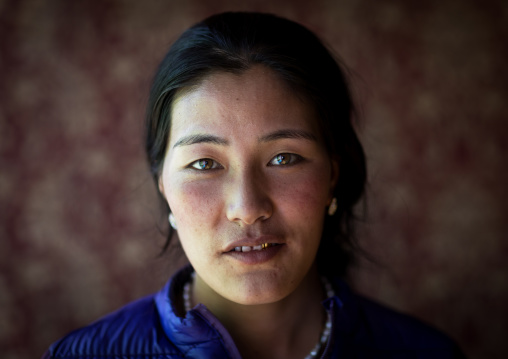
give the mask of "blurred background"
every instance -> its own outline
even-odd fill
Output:
[[[365,217],[359,224],[359,242],[379,263],[360,260],[349,278],[356,290],[389,306],[411,314],[443,330],[458,342],[469,358],[508,358],[508,165],[506,158],[508,143],[508,2],[501,0],[366,1],[362,0],[267,1],[263,0],[87,1],[0,0],[0,350],[2,359],[37,358],[54,341],[72,329],[84,325],[130,301],[158,290],[185,258],[160,254],[165,223],[143,153],[143,120],[149,85],[158,62],[183,30],[210,14],[228,10],[268,11],[300,22],[316,32],[347,64],[358,111],[357,127],[368,157],[369,175]]]

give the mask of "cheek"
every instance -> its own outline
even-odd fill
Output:
[[[216,222],[220,216],[221,206],[220,204],[222,195],[218,187],[209,183],[197,182],[186,182],[176,180],[170,184],[168,194],[168,202],[178,222],[179,230],[179,234],[187,233],[191,232],[195,235],[200,234],[204,231],[209,230],[211,225]]]
[[[310,220],[312,218],[320,218],[322,217],[329,199],[329,192],[330,184],[325,171],[309,171],[304,174],[294,178],[290,178],[282,181],[276,181],[273,185],[273,191],[278,207],[286,209],[286,212],[294,213],[294,216],[305,217]]]
[[[213,243],[213,237],[214,227],[217,220],[217,215],[213,210],[219,207],[216,205],[217,197],[216,193],[210,191],[210,187],[196,185],[191,183],[179,183],[175,180],[170,187],[170,191],[167,199],[176,219],[178,228],[177,232],[179,240],[188,259],[195,268],[199,268],[210,260],[210,253],[214,252]]]

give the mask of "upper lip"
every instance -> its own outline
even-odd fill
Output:
[[[237,247],[248,246],[254,246],[261,245],[265,243],[279,244],[283,244],[284,242],[276,236],[270,235],[263,235],[256,237],[247,237],[230,243],[224,248],[223,252],[229,252],[233,250]]]

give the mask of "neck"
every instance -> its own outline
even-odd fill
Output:
[[[326,313],[320,302],[326,297],[317,270],[313,267],[296,290],[280,301],[258,305],[242,305],[228,300],[218,294],[205,284],[197,274],[193,287],[193,303],[201,302],[221,321],[233,338],[243,358],[303,358],[314,348],[320,337],[326,318]]]

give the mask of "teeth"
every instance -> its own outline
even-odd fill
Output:
[[[263,249],[264,249],[277,244],[266,243],[262,244],[253,246],[238,246],[234,248],[234,251],[239,252],[259,251]]]

